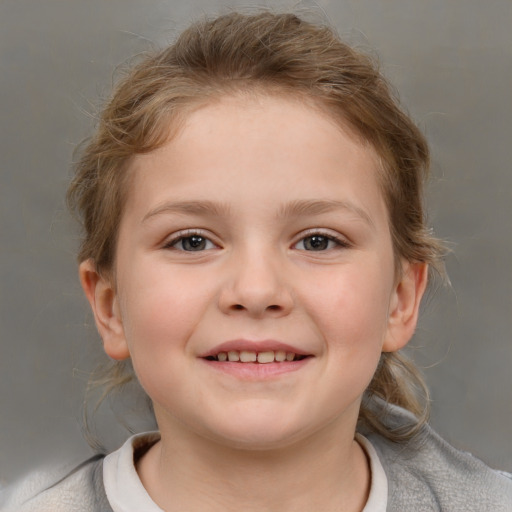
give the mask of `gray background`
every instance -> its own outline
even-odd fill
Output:
[[[0,482],[8,482],[48,459],[82,458],[90,453],[78,427],[85,381],[101,351],[75,273],[76,232],[63,204],[73,147],[90,131],[99,98],[109,93],[113,67],[148,46],[148,41],[163,45],[201,12],[217,12],[219,8],[255,4],[238,2],[110,0],[0,0],[0,241]],[[433,179],[429,194],[430,217],[438,235],[453,241],[454,253],[447,261],[453,289],[438,290],[425,305],[413,352],[431,386],[433,402],[433,424],[452,443],[481,457],[490,464],[512,471],[512,321],[512,209],[511,134],[512,112],[512,2],[508,0],[435,0],[337,1],[319,0],[316,4],[273,2],[274,7],[313,8],[317,16],[326,16],[350,42],[380,55],[385,73],[400,91],[402,100],[429,138],[433,152]],[[99,420],[113,449],[126,435],[106,409],[100,411]]]

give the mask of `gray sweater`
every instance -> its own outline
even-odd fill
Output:
[[[512,512],[512,476],[491,469],[470,454],[457,450],[441,439],[430,427],[426,426],[414,442],[405,444],[392,443],[378,434],[363,432],[376,449],[388,479],[388,512],[430,512],[434,511],[453,512]],[[103,456],[96,456],[78,466],[57,476],[46,471],[37,473],[13,488],[0,494],[0,511],[6,512],[113,512],[105,493],[102,470]],[[410,414],[394,406],[385,419],[391,429],[410,420]]]

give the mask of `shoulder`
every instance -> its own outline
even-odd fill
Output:
[[[0,511],[5,512],[67,512],[71,510],[75,512],[106,512],[111,511],[104,491],[102,470],[103,456],[98,455],[74,467],[58,468],[46,468],[42,470],[35,471],[16,484],[0,493]]]
[[[425,426],[416,438],[405,444],[394,443],[377,434],[366,434],[378,453],[388,478],[389,486],[389,510],[442,511],[474,511],[491,510],[495,512],[510,512],[512,508],[512,476],[492,469],[471,454],[457,450],[440,437],[431,427]],[[410,414],[397,407],[391,407],[388,413],[390,426],[395,426],[411,420]]]

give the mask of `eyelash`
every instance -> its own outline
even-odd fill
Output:
[[[312,229],[302,234],[299,240],[292,245],[295,247],[300,243],[308,239],[312,239],[314,237],[320,237],[327,240],[329,242],[334,242],[336,245],[336,247],[327,248],[323,250],[315,251],[309,251],[305,249],[300,249],[306,252],[325,252],[329,250],[338,249],[342,249],[351,247],[350,242],[345,238],[329,232],[329,233],[319,230]]]
[[[302,233],[300,239],[291,246],[295,248],[299,243],[303,243],[307,240],[316,237],[324,239],[328,242],[334,242],[337,247],[328,247],[315,251],[316,250],[298,249],[307,252],[324,252],[338,248],[348,248],[352,245],[343,237],[338,236],[334,234],[312,229],[305,233]],[[183,248],[177,249],[176,245],[185,240],[189,240],[195,237],[203,239],[206,244],[216,245],[202,230],[187,230],[186,231],[178,233],[165,243],[163,247],[165,249],[169,249],[179,250],[185,252],[202,252],[205,250],[210,250],[213,248],[203,248],[196,251],[192,250],[188,250]]]
[[[203,239],[207,243],[214,245],[216,245],[205,233],[200,230],[187,230],[178,233],[166,242],[163,247],[165,249],[172,249],[181,251],[186,252],[202,252],[202,250],[196,251],[188,251],[185,249],[176,249],[176,245],[185,240],[195,237]]]

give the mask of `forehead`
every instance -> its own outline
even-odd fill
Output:
[[[367,199],[378,203],[382,198],[377,182],[379,171],[379,159],[372,147],[366,144],[349,129],[312,103],[301,101],[301,97],[285,99],[281,96],[255,95],[251,97],[237,95],[220,98],[189,113],[180,128],[163,146],[147,154],[136,156],[131,163],[132,183],[128,199],[133,207],[138,197],[151,195],[154,204],[166,200],[166,196],[179,195],[181,200],[214,193],[226,201],[242,201],[258,194],[261,201],[267,200],[270,207],[279,197],[283,200],[311,199],[308,195],[308,186],[315,198],[338,199],[339,193],[345,196],[367,194]]]

